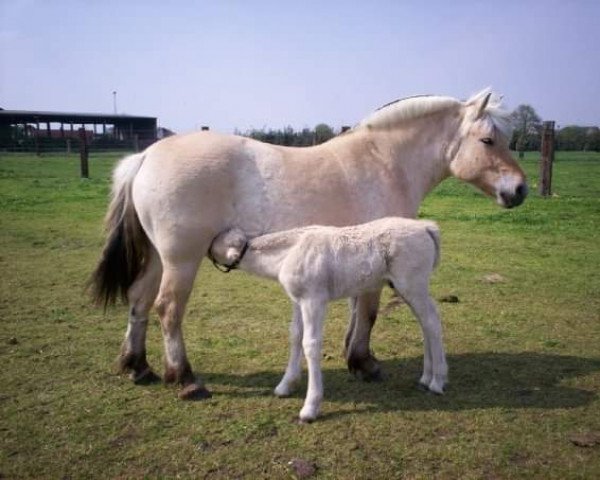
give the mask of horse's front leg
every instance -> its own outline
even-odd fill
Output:
[[[200,379],[194,376],[186,354],[181,325],[185,309],[198,267],[199,262],[195,261],[188,262],[176,263],[164,262],[163,267],[163,272],[159,291],[156,303],[156,307],[160,318],[165,350],[165,367],[164,382],[169,383],[176,383],[184,387],[178,395],[183,399],[202,399],[212,396]]]
[[[345,340],[345,352],[348,368],[354,374],[366,381],[377,380],[381,380],[381,369],[378,361],[371,352],[370,345],[370,336],[377,317],[381,293],[381,289],[366,293],[356,298],[352,298],[349,302],[350,310],[350,321]]]
[[[161,379],[153,372],[146,359],[146,335],[149,312],[157,295],[162,272],[162,268],[159,257],[156,251],[152,249],[146,266],[127,292],[127,296],[129,304],[129,313],[128,326],[118,359],[118,365],[121,372],[130,372],[131,379],[137,384],[149,384]]]
[[[323,397],[323,387],[322,374],[320,364],[321,358],[323,323],[325,315],[326,306],[326,302],[313,299],[301,300],[301,306],[303,329],[302,345],[307,363],[308,371],[308,386],[305,401],[299,415],[300,420],[304,422],[310,422],[316,419],[320,410],[321,404]]]
[[[292,320],[289,329],[289,337],[290,351],[288,364],[284,376],[274,391],[275,395],[282,397],[289,396],[294,390],[301,376],[302,339],[303,333],[302,315],[300,306],[294,302]]]

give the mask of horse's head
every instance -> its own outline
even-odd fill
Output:
[[[506,113],[499,109],[500,99],[492,96],[492,92],[483,92],[468,100],[464,105],[465,112],[461,126],[456,148],[450,163],[450,171],[456,177],[474,185],[487,194],[495,198],[498,204],[506,208],[516,207],[522,203],[527,195],[528,189],[524,172],[513,158],[509,150],[510,125]]]

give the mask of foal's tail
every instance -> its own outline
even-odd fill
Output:
[[[144,267],[150,248],[149,240],[141,225],[133,204],[131,193],[133,180],[138,172],[144,159],[144,153],[129,155],[120,161],[113,174],[112,197],[105,220],[107,239],[99,262],[89,281],[92,298],[97,305],[103,305],[105,309],[108,304],[114,304],[119,296],[126,302],[128,290]]]
[[[425,227],[427,232],[431,238],[434,244],[435,250],[435,255],[434,259],[433,268],[434,269],[438,266],[440,257],[440,233],[439,228],[436,223],[432,222],[428,222],[430,223]]]

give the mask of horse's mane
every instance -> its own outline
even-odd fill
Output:
[[[368,126],[375,128],[386,128],[391,127],[403,121],[414,119],[445,110],[451,107],[461,105],[460,101],[451,97],[427,95],[418,95],[397,100],[384,105],[361,121],[357,126],[357,128]]]
[[[368,127],[379,129],[390,128],[404,121],[419,118],[455,107],[472,104],[478,101],[492,91],[488,88],[477,93],[464,102],[448,96],[426,95],[411,96],[388,103],[379,108],[360,122],[355,128]],[[505,136],[510,137],[511,129],[509,114],[501,106],[501,97],[492,93],[485,111],[493,123]]]

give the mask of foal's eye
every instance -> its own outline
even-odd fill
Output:
[[[494,144],[494,140],[493,139],[489,137],[485,137],[480,140],[481,142],[487,145],[491,145],[490,146]]]

